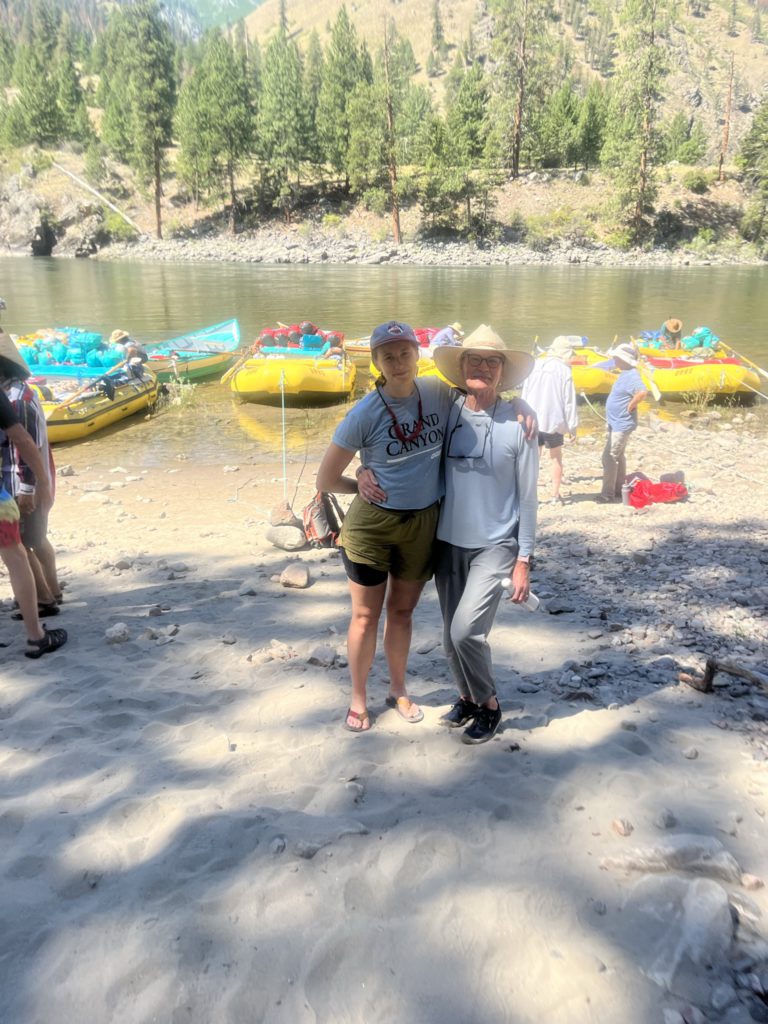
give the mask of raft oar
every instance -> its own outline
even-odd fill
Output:
[[[237,362],[233,366],[228,369],[220,379],[220,383],[226,383],[234,374],[251,356],[251,351],[247,349]]]
[[[758,372],[761,376],[768,380],[768,373],[758,365],[747,358],[730,346],[721,341],[720,345],[735,356],[739,358],[742,362]]]
[[[761,397],[768,401],[768,395],[765,394],[757,389],[754,388],[745,381],[743,385],[756,394]]]
[[[647,385],[654,399],[658,402],[662,399],[661,393],[653,378],[653,368],[649,367],[643,360],[639,360],[639,370],[643,383]]]
[[[78,399],[82,394],[91,389],[96,382],[103,377],[107,377],[127,365],[128,360],[124,360],[103,374],[90,378],[87,382],[65,401],[58,405],[58,410],[66,408]]]

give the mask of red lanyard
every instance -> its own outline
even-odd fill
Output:
[[[378,383],[376,385],[376,390],[392,420],[395,436],[403,444],[411,442],[417,439],[420,435],[424,426],[423,419],[423,412],[421,396],[418,387],[414,381],[414,386],[416,390],[418,398],[418,409],[417,420],[413,431],[410,435],[406,435],[398,422],[393,410],[385,400]]]

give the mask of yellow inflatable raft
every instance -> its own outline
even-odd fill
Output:
[[[242,401],[270,404],[280,404],[283,391],[288,405],[316,405],[348,399],[354,389],[357,372],[353,363],[345,357],[315,358],[302,356],[286,357],[255,356],[244,363],[232,376],[230,386],[233,393]]]
[[[51,391],[47,385],[38,386],[47,423],[48,437],[51,443],[74,441],[85,438],[154,404],[157,397],[158,385],[155,376],[145,370],[143,378],[130,377],[126,374],[117,375],[106,384],[101,380],[93,382],[91,387],[70,402],[66,391],[61,390],[64,381],[56,380],[54,397],[50,399]],[[77,393],[79,382],[72,381],[68,396]]]

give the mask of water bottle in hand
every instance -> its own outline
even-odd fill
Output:
[[[519,605],[532,613],[538,609],[540,602],[539,598],[530,591],[528,597],[524,602]],[[501,580],[501,585],[510,595],[513,588],[513,584],[511,578],[507,577]]]

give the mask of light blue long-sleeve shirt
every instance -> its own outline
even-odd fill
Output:
[[[526,441],[523,428],[517,421],[512,403],[501,399],[495,407],[486,411],[473,412],[467,409],[465,399],[461,396],[455,400],[448,420],[444,459],[446,492],[439,519],[437,537],[456,546],[473,549],[486,547],[509,540],[517,533],[520,555],[532,555],[535,539],[537,512],[538,446],[536,441]]]

